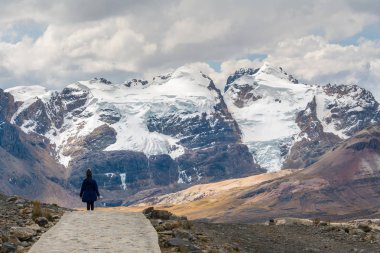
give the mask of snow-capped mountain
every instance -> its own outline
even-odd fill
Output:
[[[18,126],[26,133],[36,133],[48,139],[55,150],[51,154],[58,162],[67,167],[71,182],[75,184],[79,182],[85,168],[92,167],[103,185],[111,189],[117,184],[120,189],[125,189],[140,178],[151,178],[154,182],[146,181],[145,186],[150,187],[155,184],[192,183],[258,173],[262,171],[255,163],[246,146],[241,144],[241,135],[238,125],[229,112],[222,95],[210,78],[198,71],[187,67],[182,67],[167,75],[158,76],[149,81],[134,79],[123,84],[113,84],[102,78],[79,82],[69,85],[61,91],[49,91],[40,86],[24,87],[17,87],[5,90],[13,95],[20,105],[9,122]],[[170,180],[162,180],[162,176],[167,178],[166,172],[171,174]],[[160,170],[164,172],[156,174],[151,170]]]
[[[148,80],[133,79],[121,84],[114,84],[103,78],[96,78],[71,84],[59,91],[52,91],[40,86],[15,87],[5,90],[6,96],[11,97],[9,104],[0,109],[2,113],[7,108],[6,123],[16,127],[26,134],[38,136],[45,143],[43,153],[47,153],[66,169],[62,177],[54,176],[53,181],[63,186],[77,187],[81,180],[85,169],[91,167],[102,188],[109,193],[109,199],[114,200],[139,191],[163,187],[182,186],[250,175],[287,168],[304,168],[317,161],[320,156],[343,140],[372,124],[380,122],[379,104],[369,92],[357,86],[333,85],[320,86],[303,84],[280,68],[265,64],[259,69],[241,69],[228,77],[223,94],[214,84],[212,79],[196,69],[187,66],[181,67],[171,73]]]
[[[229,77],[226,84],[224,97],[229,110],[238,124],[242,132],[242,142],[247,145],[257,161],[261,166],[269,171],[275,171],[284,167],[297,168],[306,166],[315,161],[316,156],[310,161],[294,163],[290,160],[298,160],[302,155],[297,151],[313,153],[319,149],[323,149],[319,156],[338,142],[351,136],[358,131],[375,122],[380,122],[379,106],[371,93],[355,85],[348,86],[344,85],[331,85],[321,86],[302,84],[292,76],[287,74],[283,69],[264,64],[260,69],[242,69],[237,71]],[[330,145],[319,145],[309,146],[307,150],[301,150],[304,146],[299,144],[308,142],[320,144],[322,134],[331,136],[327,138]],[[313,116],[312,120],[303,123],[300,114]],[[316,125],[320,126],[320,135],[316,136]],[[300,160],[307,160],[311,157],[304,157]],[[312,109],[310,103],[315,103]],[[297,153],[296,158],[292,153]],[[305,130],[311,128],[309,132]]]
[[[119,150],[128,150],[141,151],[148,155],[169,154],[173,159],[183,154],[185,147],[202,147],[210,143],[196,143],[202,142],[201,137],[192,133],[185,127],[196,127],[191,123],[195,118],[202,122],[202,118],[210,123],[206,132],[214,131],[210,135],[217,135],[217,131],[221,130],[222,121],[226,130],[237,133],[232,138],[235,142],[240,138],[232,119],[215,109],[216,105],[222,103],[219,93],[208,78],[184,66],[168,76],[156,77],[152,82],[142,81],[129,82],[124,85],[112,84],[104,80],[98,79],[79,82],[69,85],[61,92],[47,91],[41,87],[31,87],[27,90],[23,87],[6,90],[14,95],[17,101],[24,102],[12,119],[12,123],[19,125],[26,132],[33,132],[44,135],[56,146],[57,158],[63,165],[68,166],[73,156],[82,149],[104,150],[108,151]],[[93,140],[100,135],[107,136],[100,141]],[[177,128],[178,124],[187,125],[181,129]],[[226,139],[229,134],[225,133]]]

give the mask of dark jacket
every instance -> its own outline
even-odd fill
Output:
[[[97,199],[100,195],[98,190],[98,186],[95,180],[94,181],[91,177],[84,180],[81,187],[80,197],[81,197],[83,202],[92,202],[97,200]]]

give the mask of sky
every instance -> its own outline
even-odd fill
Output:
[[[281,67],[304,83],[321,85],[331,83],[357,84],[370,90],[380,101],[380,0],[267,0],[263,1],[243,0],[112,0],[70,0],[62,1],[40,0],[0,0],[0,89],[20,85],[41,85],[54,89],[60,89],[70,83],[95,77],[104,77],[118,84],[132,78],[147,78],[172,71],[183,65],[192,65],[212,77],[219,87],[223,87],[228,76],[241,67],[260,67],[264,61]]]

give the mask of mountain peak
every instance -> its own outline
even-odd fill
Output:
[[[38,85],[33,85],[29,86],[18,86],[6,89],[5,92],[9,93],[13,95],[15,99],[15,101],[25,101],[29,99],[41,96],[47,93],[48,91],[49,90],[45,87]]]
[[[181,87],[184,89],[192,89],[192,93],[197,91],[199,87],[205,88],[209,88],[210,83],[211,79],[206,75],[201,72],[198,68],[188,65],[184,65],[167,74],[157,76],[153,78],[152,83],[154,85],[162,85],[167,84],[171,86],[171,90]]]
[[[97,78],[99,77],[96,77],[92,79],[89,81],[90,84],[95,83],[101,83],[109,85],[113,83],[105,78],[101,77]]]
[[[256,69],[250,68],[241,68],[237,70],[227,78],[227,81],[225,86],[224,91],[225,92],[230,88],[235,81],[242,77],[247,76],[260,77],[260,79],[267,79],[266,75],[277,78],[277,79],[281,79],[290,81],[291,83],[298,84],[298,80],[296,79],[291,75],[284,71],[283,67],[278,67],[271,64],[267,62],[265,62],[262,67]]]
[[[183,74],[200,74],[201,72],[198,68],[188,65],[184,65],[180,67],[179,67],[173,71],[173,75],[180,74],[178,75]]]
[[[260,69],[244,68],[240,68],[240,69],[235,71],[233,75],[232,73],[227,79],[227,82],[225,87],[224,92],[226,92],[233,82],[243,76],[248,75],[252,75],[256,74],[259,70]]]
[[[266,61],[260,69],[259,68],[258,74],[264,73],[265,74],[277,77],[277,78],[284,79],[288,80],[293,83],[298,84],[298,80],[296,79],[291,75],[286,72],[282,67],[278,67],[271,64],[267,62]]]
[[[135,78],[128,81],[123,84],[123,85],[127,87],[147,87],[149,83],[147,80],[135,79]]]

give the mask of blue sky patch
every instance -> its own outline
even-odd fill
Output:
[[[46,30],[46,26],[35,22],[30,20],[24,20],[14,24],[6,30],[0,33],[1,34],[0,41],[1,41],[14,44],[20,41],[25,37],[27,37],[31,38],[35,40],[41,36],[42,36],[45,30]]]
[[[360,38],[364,38],[370,40],[380,40],[380,22],[366,26],[361,32],[360,32],[351,37],[343,39],[344,40],[333,41],[339,44],[344,46],[351,45],[358,45],[358,42]]]

